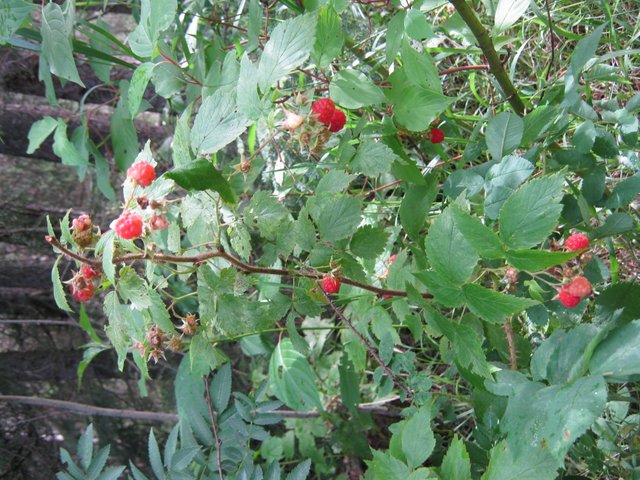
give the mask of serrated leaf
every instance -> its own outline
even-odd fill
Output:
[[[479,218],[472,216],[457,206],[450,207],[457,227],[460,231],[467,242],[473,247],[480,257],[491,259],[498,259],[505,257],[504,247],[497,234],[489,227],[483,224]]]
[[[251,121],[237,110],[235,96],[221,88],[212,95],[205,98],[197,114],[190,134],[191,146],[196,155],[215,153],[240,136],[247,128]]]
[[[426,286],[428,290],[434,297],[435,301],[446,307],[453,308],[460,306],[463,303],[464,299],[461,287],[441,275],[432,269],[420,272],[414,273],[417,279]]]
[[[640,373],[640,320],[635,320],[619,328],[613,332],[601,343],[596,348],[591,359],[590,371],[594,374],[601,374],[607,376],[614,376],[621,377]]]
[[[389,235],[382,227],[375,227],[367,224],[366,226],[359,228],[353,236],[350,243],[350,248],[354,255],[367,259],[374,259],[383,252]]]
[[[385,101],[385,97],[381,89],[371,81],[371,79],[359,71],[346,69],[339,72],[332,78],[329,90],[331,99],[344,108],[355,109],[367,106],[380,104]]]
[[[494,24],[494,28],[496,32],[500,32],[510,28],[513,24],[519,20],[529,7],[531,0],[499,0],[495,11]]]
[[[120,276],[117,285],[117,291],[122,299],[131,303],[132,308],[139,310],[143,310],[152,306],[151,299],[149,298],[147,285],[141,277],[131,268],[123,268],[120,272]]]
[[[466,302],[472,312],[481,318],[492,323],[502,323],[509,316],[520,312],[530,307],[538,304],[538,302],[530,299],[505,294],[491,290],[475,284],[465,284],[462,288]]]
[[[524,122],[518,115],[508,112],[503,112],[488,120],[485,137],[487,147],[494,160],[499,161],[505,156],[514,151],[520,144],[524,131]]]
[[[164,472],[164,468],[159,448],[154,432],[152,427],[149,432],[148,443],[148,452],[150,464],[153,472],[157,479],[158,480],[164,480],[165,477]]]
[[[401,203],[399,211],[400,221],[402,226],[412,240],[420,242],[423,239],[420,233],[424,226],[432,203],[438,192],[438,187],[436,175],[428,175],[426,185],[415,184],[410,185],[405,193]]]
[[[252,120],[258,119],[262,111],[262,107],[257,88],[258,82],[257,71],[257,67],[250,59],[246,52],[242,57],[240,63],[240,70],[237,87],[237,104],[238,112],[243,115]]]
[[[340,196],[336,195],[326,199],[319,208],[319,211],[314,211],[313,216],[321,237],[324,241],[331,242],[337,241],[352,235],[357,227],[361,220],[361,201],[357,198],[349,196]]]
[[[188,191],[195,191],[212,190],[218,192],[223,200],[232,204],[236,202],[235,194],[227,180],[213,165],[209,160],[201,159],[181,167],[177,167],[162,176],[173,180],[180,186]]]
[[[445,96],[436,90],[422,87],[410,83],[404,74],[400,72],[394,72],[391,77],[393,88],[389,91],[388,95],[391,101],[395,104],[394,111],[395,118],[399,124],[412,131],[423,131],[429,129],[431,124],[455,99],[450,97]]]
[[[520,270],[531,272],[540,272],[552,266],[562,264],[574,258],[582,252],[554,252],[542,250],[508,250],[505,255],[507,263]]]
[[[211,383],[211,396],[215,411],[219,414],[223,412],[227,408],[231,394],[231,385],[232,378],[231,367],[229,363],[225,363],[216,373]]]
[[[218,366],[220,362],[220,357],[217,355],[215,346],[208,340],[205,332],[200,332],[191,339],[189,355],[191,370],[194,376],[201,377],[211,374],[209,373]]]
[[[455,284],[462,284],[467,280],[475,268],[479,258],[474,248],[470,245],[456,225],[451,208],[447,208],[439,215],[431,226],[425,241],[425,249],[429,263],[438,274]]]
[[[408,477],[410,473],[410,470],[407,465],[387,452],[373,450],[373,460],[366,461],[367,463],[374,474],[376,480],[393,480],[404,479]]]
[[[1,6],[0,4],[0,45],[6,44],[8,40],[24,21],[28,19],[33,8],[35,5],[24,0],[5,0]]]
[[[123,80],[119,84],[119,90],[121,95],[115,110],[111,117],[110,128],[111,141],[113,148],[113,152],[116,165],[121,171],[125,171],[133,162],[139,151],[139,146],[137,132],[129,113],[128,104],[128,82]]]
[[[633,229],[635,225],[633,220],[629,214],[622,212],[615,212],[607,217],[603,225],[593,230],[589,235],[592,240],[615,235],[629,231]]]
[[[108,324],[105,328],[105,331],[115,349],[118,356],[118,368],[122,371],[127,354],[131,339],[129,332],[129,326],[134,324],[133,319],[130,309],[119,302],[117,295],[115,291],[111,291],[106,295],[103,306],[104,313],[108,319]]]
[[[295,467],[291,472],[287,475],[286,480],[305,480],[309,474],[311,465],[311,459],[306,459]]]
[[[141,0],[140,7],[140,20],[138,25],[134,31],[129,35],[128,41],[131,48],[136,55],[147,58],[152,56],[154,48],[161,32],[167,29],[172,24],[177,8],[177,0]]]
[[[28,134],[29,144],[26,154],[31,154],[35,152],[51,133],[55,130],[58,125],[58,121],[51,117],[47,116],[32,124]],[[0,20],[0,26],[1,24],[1,18]]]
[[[575,440],[586,431],[603,412],[607,399],[607,389],[604,380],[601,376],[582,377],[569,384],[546,387],[539,383],[529,382],[516,385],[510,398],[505,413],[500,425],[501,431],[507,434],[507,442],[512,449],[515,458],[528,456],[532,448],[541,447],[548,450],[555,459],[558,467],[564,465],[564,457]]]
[[[358,176],[354,174],[348,174],[341,170],[329,170],[320,180],[316,188],[316,194],[327,193],[339,193],[345,190],[354,179]]]
[[[578,152],[582,153],[586,153],[590,151],[594,143],[596,136],[596,130],[594,125],[592,121],[587,120],[578,127],[575,131],[573,137],[572,142]]]
[[[139,65],[138,66],[132,75],[127,96],[129,113],[132,119],[138,112],[143,96],[152,74],[155,64],[150,62],[146,62]]]
[[[102,472],[107,462],[109,456],[110,450],[110,445],[107,445],[98,451],[93,459],[90,466],[87,469],[87,480],[96,480],[103,476],[104,472]],[[113,475],[113,472],[110,473]]]
[[[521,455],[515,459],[511,447],[509,447],[506,441],[502,441],[492,448],[488,468],[481,478],[485,480],[553,480],[557,478],[556,472],[558,468],[555,461],[546,449],[538,448],[534,448],[530,449],[527,455]]]
[[[469,455],[462,440],[457,436],[455,436],[449,447],[440,467],[440,476],[445,479],[466,480],[471,480],[471,465]]]
[[[258,78],[260,89],[264,92],[282,77],[301,65],[307,58],[314,44],[317,19],[314,14],[305,14],[285,21],[277,25],[271,34],[269,39],[265,45],[258,68]]]
[[[561,199],[562,201],[564,179],[561,173],[536,179],[525,184],[508,198],[501,209],[499,217],[501,238],[508,247],[515,250],[533,247],[545,240],[556,226],[562,209]]]
[[[58,119],[58,123],[54,133],[53,151],[57,156],[61,158],[63,164],[78,167],[84,167],[88,166],[88,159],[83,156],[72,142],[68,139],[67,132],[67,126],[62,119]]]
[[[390,171],[392,162],[397,158],[396,154],[386,145],[380,142],[376,142],[372,140],[365,140],[359,145],[355,155],[351,162],[353,170],[364,174],[371,177],[376,177]]]
[[[570,71],[576,79],[588,61],[594,57],[602,33],[607,24],[604,23],[592,31],[589,35],[584,37],[577,43],[576,47],[571,56],[570,67]]]
[[[435,446],[436,442],[431,426],[431,421],[430,408],[426,407],[422,407],[414,413],[407,419],[401,435],[402,450],[408,463],[409,467],[413,469],[421,465],[431,454]]]
[[[58,265],[62,257],[63,256],[59,256],[53,266],[51,276],[53,287],[54,299],[58,308],[68,312],[73,312],[67,301],[63,285],[61,281],[59,272]]]
[[[272,353],[269,366],[269,381],[272,389],[277,398],[296,411],[308,411],[315,407],[322,412],[322,405],[316,385],[315,375],[305,357],[294,348],[290,340],[285,338],[280,341]]]
[[[341,19],[335,11],[330,5],[326,5],[320,9],[318,17],[317,30],[314,46],[312,53],[312,57],[317,66],[321,68],[327,68],[335,57],[339,55],[342,50],[344,42],[344,35],[342,27]]]
[[[117,480],[124,471],[126,467],[124,466],[119,466],[117,467],[112,467],[106,470],[99,475],[95,480]]]
[[[42,20],[40,31],[42,38],[42,54],[48,63],[51,72],[61,78],[66,79],[78,84],[83,87],[85,87],[79,76],[72,53],[72,47],[70,39],[71,32],[68,26],[63,12],[60,6],[52,2],[46,5],[42,12]]]
[[[615,186],[610,196],[606,201],[605,206],[612,209],[619,208],[628,205],[640,192],[640,174],[636,174],[621,181]]]
[[[500,209],[506,200],[515,190],[520,184],[530,176],[534,169],[534,165],[524,158],[515,156],[506,156],[499,163],[492,166],[486,174],[484,187],[486,194],[484,205],[485,214],[492,219],[498,218]]]
[[[84,433],[80,436],[77,447],[77,453],[80,458],[80,462],[82,467],[87,470],[91,464],[91,462],[93,455],[93,424],[89,424]]]

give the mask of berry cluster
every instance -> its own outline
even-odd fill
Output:
[[[591,294],[592,286],[590,282],[586,277],[578,275],[572,279],[570,283],[562,286],[558,294],[558,299],[566,308],[572,308],[578,305],[581,299]]]
[[[89,215],[83,214],[76,218],[72,222],[72,236],[75,242],[81,247],[85,247],[89,245],[93,242],[93,224],[91,219]]]
[[[327,98],[323,98],[316,101],[312,104],[311,111],[316,117],[318,121],[322,123],[328,127],[329,131],[334,133],[340,131],[346,123],[346,116],[344,112],[336,108],[336,107],[332,100]]]
[[[441,129],[437,128],[432,128],[429,133],[429,139],[431,143],[436,144],[443,142],[445,138],[445,134],[444,133]]]
[[[112,222],[111,227],[120,238],[127,240],[131,240],[140,237],[143,231],[143,221],[141,216],[134,213],[124,212],[121,216]]]
[[[72,278],[68,283],[69,283],[72,296],[75,300],[81,303],[89,301],[93,297],[95,292],[94,287],[93,280],[99,279],[101,275],[90,265],[84,264],[81,268]]]
[[[586,235],[578,233],[579,234],[573,234],[568,237],[565,242],[565,247],[570,251],[576,251],[584,249],[588,247],[590,243],[589,239]]]

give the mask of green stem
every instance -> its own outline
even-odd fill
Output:
[[[474,12],[468,4],[466,0],[449,0],[463,20],[473,33],[490,67],[490,71],[494,76],[515,112],[520,116],[524,116],[525,107],[508,75],[503,66],[493,44],[491,37],[487,29],[483,26]]]

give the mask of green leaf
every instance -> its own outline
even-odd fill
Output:
[[[475,250],[480,257],[490,259],[496,259],[503,258],[505,254],[504,248],[497,234],[489,227],[483,224],[479,218],[472,216],[455,205],[451,207],[454,220],[457,227],[465,239]]]
[[[640,374],[640,320],[636,320],[621,327],[613,332],[601,343],[596,348],[591,359],[591,364],[589,368],[592,374],[601,374],[607,376],[613,376],[620,377],[630,375]]]
[[[224,89],[220,89],[204,100],[196,116],[191,133],[191,146],[196,155],[201,154],[215,153],[222,148],[240,136],[252,122],[242,114],[237,111],[234,95],[230,95]]]
[[[406,16],[406,12],[401,9],[391,19],[387,24],[385,52],[387,64],[391,65],[400,48],[404,34],[404,20]]]
[[[314,14],[305,14],[285,21],[277,25],[271,34],[269,39],[265,45],[258,68],[258,81],[260,89],[264,92],[283,77],[301,65],[307,58],[314,45],[317,19]]]
[[[355,231],[361,220],[361,201],[357,198],[349,196],[336,196],[328,198],[325,196],[318,200],[323,200],[317,211],[312,212],[312,215],[322,239],[328,242],[334,242],[352,235]]]
[[[173,180],[180,186],[188,191],[195,191],[212,190],[218,192],[224,201],[232,204],[236,202],[236,197],[228,182],[218,170],[213,165],[209,160],[201,159],[183,166],[175,168],[170,171],[165,173],[163,176]]]
[[[439,214],[431,226],[425,241],[425,248],[428,260],[433,269],[443,277],[455,284],[464,284],[475,268],[479,258],[474,248],[470,245],[456,225],[451,207]]]
[[[503,112],[495,117],[489,119],[486,129],[485,140],[489,151],[494,160],[499,161],[506,155],[510,154],[519,146],[523,136],[524,130],[524,122],[518,115],[508,112]]]
[[[371,177],[377,177],[390,171],[392,162],[397,158],[396,154],[386,145],[380,142],[376,142],[368,139],[362,142],[359,146],[351,163],[353,171],[360,172]]]
[[[290,340],[285,338],[278,343],[272,354],[269,366],[269,382],[275,396],[287,405],[297,411],[308,411],[314,407],[322,412],[322,405],[316,385],[315,375],[305,357],[294,348]]]
[[[509,28],[520,19],[527,10],[532,0],[499,0],[495,11],[494,24],[494,32],[501,32]]]
[[[464,299],[461,287],[445,278],[435,271],[431,270],[414,273],[417,279],[426,286],[428,290],[434,297],[435,301],[446,307],[453,308],[460,306],[463,303]]]
[[[506,441],[502,441],[491,449],[491,454],[488,468],[481,478],[484,480],[555,480],[557,477],[556,472],[558,468],[554,459],[547,450],[538,447],[529,449],[527,455],[514,456],[511,448]]]
[[[312,58],[318,67],[325,68],[329,66],[335,57],[341,53],[344,42],[344,35],[342,27],[341,19],[335,11],[330,5],[326,5],[320,9],[318,17],[317,30],[314,46],[312,53]]]
[[[255,223],[263,236],[270,238],[274,238],[282,222],[287,218],[289,214],[288,210],[271,195],[266,191],[262,190],[255,193],[252,197],[245,211],[245,220],[248,225]]]
[[[553,384],[562,384],[570,382],[583,375],[586,371],[595,347],[600,340],[600,329],[594,325],[582,324],[568,331],[562,330],[557,330],[537,348],[531,360],[531,373],[534,380],[547,380]]]
[[[152,427],[149,432],[148,443],[148,452],[150,464],[153,472],[158,480],[163,480],[165,477],[163,464],[158,444]]]
[[[148,294],[148,288],[144,280],[131,268],[123,268],[120,272],[120,277],[117,286],[117,291],[122,299],[131,303],[131,308],[138,310],[143,310],[152,306],[151,300]]]
[[[0,45],[6,44],[8,40],[24,21],[28,19],[33,8],[35,5],[24,0],[5,0],[1,6],[0,4]]]
[[[52,2],[46,5],[42,12],[42,20],[40,31],[42,38],[42,54],[49,65],[51,72],[61,78],[66,79],[78,84],[83,87],[85,87],[79,76],[72,53],[72,47],[70,39],[71,35],[71,30],[67,23],[63,12],[60,6]]]
[[[339,372],[340,380],[339,380],[341,400],[343,404],[348,410],[352,417],[358,416],[357,406],[360,401],[360,388],[359,390],[360,377],[355,371],[353,364],[345,350],[341,356],[341,360],[338,368]]]
[[[463,368],[468,368],[473,372],[486,379],[492,379],[491,374],[482,345],[483,341],[482,337],[469,326],[464,324],[460,324],[450,321],[438,311],[430,307],[426,307],[424,311],[427,322],[437,328],[449,340],[455,356],[456,362]]]
[[[191,339],[189,351],[190,366],[193,374],[194,375],[199,377],[206,376],[220,364],[221,358],[217,353],[215,347],[208,339],[205,332],[200,332]]]
[[[90,465],[87,469],[87,480],[95,480],[107,478],[113,480],[117,480],[118,476],[124,469],[124,467],[115,467],[119,470],[115,477],[113,469],[110,469],[104,472],[103,471],[109,456],[110,450],[110,444],[98,451]]]
[[[571,383],[546,387],[539,383],[529,382],[516,385],[509,399],[505,413],[500,425],[501,431],[507,434],[507,441],[516,459],[529,456],[533,448],[540,447],[547,449],[556,461],[556,466],[560,467],[564,465],[564,458],[574,441],[585,432],[602,413],[607,402],[607,388],[602,376],[582,377]]]
[[[614,188],[610,196],[607,200],[605,204],[606,207],[612,209],[619,208],[628,205],[640,192],[640,174],[635,175],[627,178],[618,183]]]
[[[60,273],[59,275],[58,265],[63,256],[59,256],[53,266],[52,269],[51,277],[53,285],[54,300],[55,300],[57,306],[62,310],[69,312],[73,311],[67,302],[65,293],[63,285],[60,279]]]
[[[426,16],[419,8],[413,8],[408,11],[404,20],[405,34],[410,38],[417,41],[421,41],[430,38],[434,38],[436,37]]]
[[[432,453],[436,443],[431,426],[431,419],[430,408],[426,407],[422,407],[407,419],[401,435],[402,450],[407,460],[408,466],[413,469],[421,465]]]
[[[493,323],[502,323],[507,317],[520,312],[530,307],[538,304],[538,302],[533,300],[497,292],[475,284],[465,284],[462,288],[466,302],[471,312],[475,314],[486,321]]]
[[[316,188],[316,194],[329,193],[339,193],[344,191],[355,178],[358,176],[354,174],[348,174],[341,170],[329,170],[320,180]]]
[[[117,295],[115,291],[111,291],[106,296],[103,305],[104,312],[108,319],[108,324],[105,328],[105,332],[113,345],[118,356],[118,368],[122,371],[127,354],[131,339],[129,331],[130,326],[134,324],[133,317],[130,310],[127,306],[120,304]]]
[[[130,117],[134,118],[138,112],[145,91],[152,74],[155,64],[148,62],[139,65],[133,73],[129,86],[127,98],[128,98],[128,106]]]
[[[523,249],[533,247],[545,240],[556,226],[562,209],[562,189],[564,182],[563,174],[559,173],[554,175],[534,179],[524,185],[507,199],[500,211],[500,235],[505,244],[512,249]]]
[[[421,242],[423,237],[420,234],[425,224],[432,203],[438,192],[438,187],[436,175],[427,176],[427,185],[414,184],[410,185],[405,193],[400,206],[399,213],[401,224],[408,236],[414,241]]]
[[[104,233],[100,238],[96,246],[96,254],[102,253],[102,269],[108,280],[113,284],[115,283],[115,267],[113,263],[115,235],[115,231],[111,230]]]
[[[542,250],[508,250],[505,255],[507,262],[514,267],[520,270],[531,272],[540,272],[552,266],[562,264],[576,257],[581,252],[554,252]]]
[[[389,234],[381,227],[375,227],[370,225],[366,225],[358,229],[351,239],[350,248],[354,255],[367,259],[374,259],[384,251]]]
[[[590,152],[595,140],[596,136],[596,130],[594,125],[592,121],[588,120],[580,125],[575,131],[573,137],[572,142],[578,152],[582,153],[586,153]]]
[[[341,70],[332,78],[329,90],[331,99],[341,106],[348,109],[355,109],[367,106],[380,104],[385,101],[385,97],[381,89],[371,81],[369,77],[358,71],[354,70]]]
[[[538,139],[551,128],[560,115],[560,111],[559,107],[548,105],[538,106],[524,117],[524,132],[521,144],[524,145],[529,145]]]
[[[485,214],[492,219],[498,218],[500,209],[506,200],[515,190],[520,184],[530,176],[534,169],[534,165],[524,158],[515,156],[506,156],[499,163],[492,166],[486,174],[484,187],[486,192],[484,207]]]
[[[211,396],[215,411],[219,414],[223,412],[228,406],[231,395],[232,375],[230,363],[227,362],[221,367],[217,371],[210,385]]]
[[[608,321],[616,315],[619,309],[623,310],[619,320],[626,323],[633,320],[640,319],[640,304],[637,300],[640,296],[640,285],[626,282],[611,285],[602,292],[596,299],[596,316],[601,322]]]
[[[589,235],[591,239],[597,239],[611,236],[623,233],[632,230],[635,226],[634,222],[629,214],[622,212],[615,212],[607,217],[604,224],[592,231]]]
[[[410,473],[410,469],[401,461],[394,457],[390,453],[374,450],[372,450],[373,460],[368,460],[367,463],[375,476],[375,480],[393,480],[404,479],[408,477]]]
[[[110,129],[111,141],[116,165],[121,171],[125,171],[134,161],[139,151],[139,146],[137,132],[129,113],[128,102],[128,83],[122,80],[119,84],[119,89],[121,96],[119,100],[115,111],[111,118]]]
[[[417,50],[411,45],[409,41],[405,39],[402,43],[402,48],[401,53],[404,72],[409,82],[417,86],[434,90],[442,95],[442,86],[439,75],[438,70],[435,65],[433,58],[426,52]]]
[[[576,79],[588,61],[594,57],[601,36],[606,25],[606,23],[604,23],[598,27],[589,35],[583,38],[578,42],[574,51],[571,56],[570,67],[570,71]]]
[[[455,436],[448,449],[440,468],[440,475],[442,479],[471,480],[471,465],[469,456],[462,440],[457,436]]]
[[[93,441],[94,437],[93,432],[93,424],[89,424],[84,433],[80,437],[78,441],[77,449],[77,453],[80,458],[80,463],[82,467],[86,470],[88,469],[92,459],[93,455]]]
[[[58,119],[57,126],[55,130],[54,137],[53,150],[56,155],[61,158],[63,164],[72,166],[81,167],[88,166],[88,158],[86,158],[81,154],[73,143],[67,138],[67,126],[62,119]]]
[[[55,130],[58,125],[58,121],[51,117],[47,116],[32,124],[28,134],[29,144],[26,154],[30,154],[34,153],[48,136]]]
[[[309,474],[311,465],[311,459],[306,459],[295,467],[291,472],[287,475],[286,480],[305,480]]]
[[[240,70],[237,87],[237,104],[238,112],[243,115],[252,120],[258,119],[262,111],[262,105],[258,93],[257,84],[258,86],[257,67],[250,59],[246,52],[242,57],[240,63]]]
[[[147,58],[151,57],[155,46],[161,33],[172,25],[177,8],[177,0],[141,0],[140,7],[140,20],[138,25],[134,31],[129,35],[128,41],[131,48],[135,54],[141,57]]]

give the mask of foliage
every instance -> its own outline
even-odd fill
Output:
[[[91,170],[107,198],[111,187],[101,163],[106,155],[121,172],[140,160],[166,171],[147,188],[125,179],[122,210],[142,216],[147,228],[139,239],[124,239],[106,227],[94,228],[83,246],[67,216],[47,239],[61,256],[102,269],[100,290],[108,325],[104,330],[122,365],[130,356],[141,371],[141,393],[149,380],[146,361],[163,361],[167,350],[183,352],[174,385],[179,422],[169,435],[162,456],[153,431],[149,434],[149,467],[155,478],[282,478],[300,478],[427,479],[550,479],[582,474],[597,479],[638,475],[637,361],[639,308],[637,278],[638,115],[640,95],[633,95],[636,28],[627,38],[637,7],[588,2],[581,6],[505,0],[470,5],[463,0],[402,2],[290,1],[207,2],[202,0],[143,0],[132,7],[138,24],[125,43],[111,34],[104,23],[86,20],[72,0],[44,5],[40,27],[29,21],[27,3],[14,0],[15,9],[0,8],[0,41],[40,51],[44,82],[52,75],[84,86],[75,64],[86,57],[103,83],[117,91],[107,149],[90,135],[90,112],[82,111],[82,124],[70,133],[64,121],[46,117],[34,124],[28,139],[32,153],[53,133],[53,151],[81,177]],[[165,98],[167,123],[174,125],[170,152],[139,146],[133,119],[151,107],[144,92]],[[115,478],[123,467],[104,470],[109,449],[93,454],[90,427],[78,443],[79,466],[62,450],[67,469],[59,478]],[[313,101],[328,96],[347,117],[347,127],[334,134],[310,112]],[[556,301],[557,290],[580,274],[592,283],[594,292],[569,310]],[[567,251],[562,241],[578,230],[592,242],[587,250]],[[93,340],[81,369],[106,345],[85,320],[81,324]],[[56,262],[53,272],[54,293],[60,308],[70,310]],[[114,82],[100,69],[106,65],[133,70],[130,81]],[[323,293],[319,282],[328,274],[340,279],[339,294]],[[447,134],[444,143],[431,144],[428,132],[436,126]],[[137,480],[150,477],[132,463],[128,475]]]

